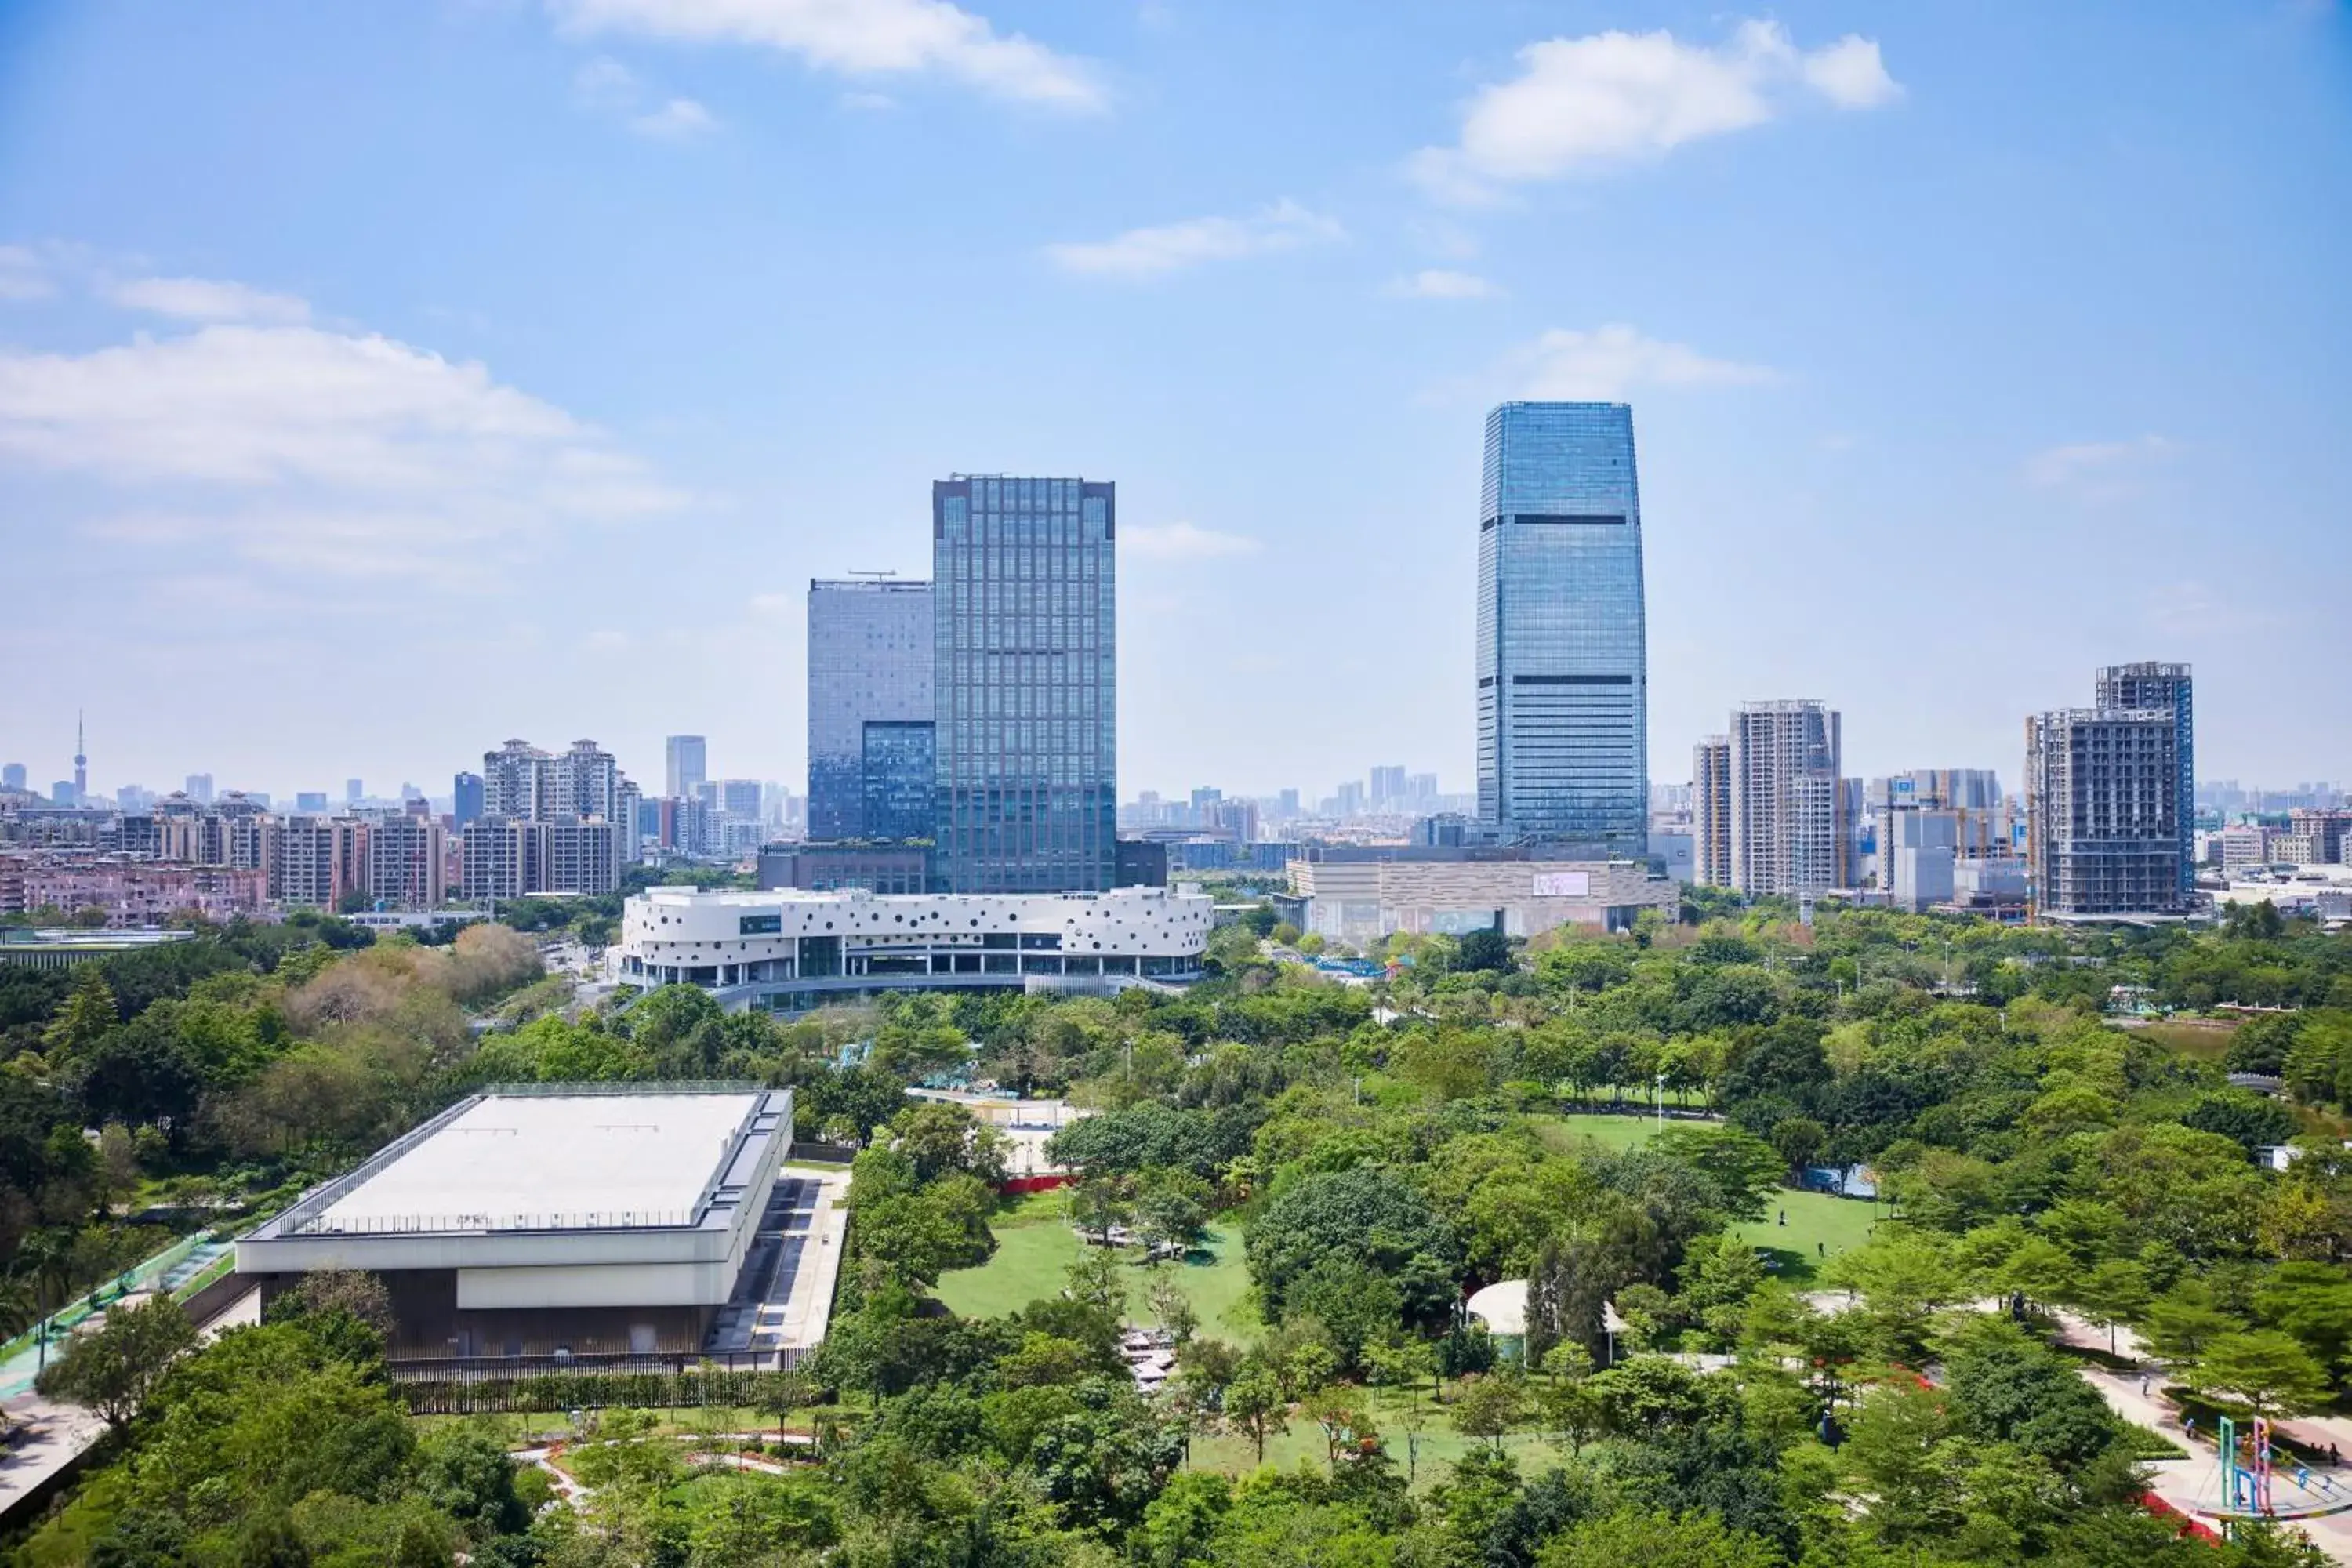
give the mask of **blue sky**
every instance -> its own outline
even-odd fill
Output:
[[[1120,484],[1122,789],[1309,790],[1392,760],[1469,787],[1476,497],[1483,410],[1507,395],[1618,395],[1634,405],[1647,534],[1654,774],[1686,778],[1690,744],[1743,698],[1818,695],[1843,710],[1848,770],[1991,765],[2014,787],[2025,712],[2087,700],[2096,664],[2174,658],[2198,666],[2201,773],[2274,783],[2352,776],[2345,602],[2351,577],[2352,19],[2336,4],[1979,5],[1210,3],[1198,0],[465,0],[381,7],[221,4],[21,4],[0,10],[0,755],[61,777],[77,706],[90,710],[96,784],[172,784],[190,770],[273,791],[446,779],[503,737],[599,738],[657,787],[663,733],[708,732],[714,773],[803,780],[803,591],[810,575],[928,568],[928,481],[953,470],[1082,474]]]

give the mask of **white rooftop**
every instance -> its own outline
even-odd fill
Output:
[[[691,1223],[691,1209],[730,1154],[734,1133],[762,1098],[756,1092],[488,1097],[469,1107],[331,1204],[315,1222],[321,1230],[394,1228],[384,1222],[425,1221],[408,1229],[467,1228],[467,1221],[489,1225],[615,1223],[677,1225]]]
[[[1486,1323],[1490,1332],[1506,1335],[1523,1335],[1526,1331],[1526,1312],[1528,1281],[1523,1279],[1502,1281],[1484,1287],[1471,1296],[1466,1303],[1466,1310]]]

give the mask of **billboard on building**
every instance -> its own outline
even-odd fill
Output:
[[[1541,872],[1535,874],[1532,879],[1532,896],[1540,899],[1584,899],[1590,896],[1591,874],[1585,870],[1558,872]]]

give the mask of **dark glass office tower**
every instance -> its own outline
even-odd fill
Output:
[[[1646,668],[1641,529],[1630,406],[1605,403],[1508,403],[1493,409],[1487,419],[1480,517],[1476,703],[1479,814],[1572,856],[1641,858],[1647,849]]]
[[[1116,849],[1115,486],[1080,479],[967,476],[934,483],[934,695],[938,879],[946,891],[964,892],[1098,890],[1114,886]]]
[[[882,580],[811,581],[808,602],[808,835],[813,840],[931,838],[932,595],[929,583]]]

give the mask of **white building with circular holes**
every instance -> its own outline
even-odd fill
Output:
[[[881,895],[866,891],[717,891],[660,886],[626,900],[620,943],[613,950],[613,979],[638,986],[693,984],[712,991],[728,1008],[795,1011],[859,994],[898,989],[1002,989],[1109,991],[1130,985],[1179,986],[1198,979],[1213,919],[1213,900],[1197,891],[1143,887],[1086,893]]]

